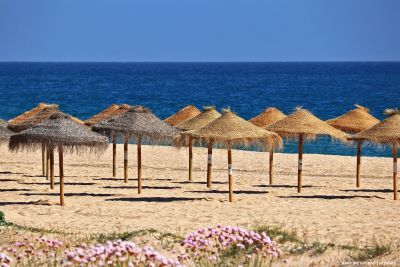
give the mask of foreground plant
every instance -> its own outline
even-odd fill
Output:
[[[183,250],[179,256],[180,261],[186,261],[190,260],[196,263],[204,263],[217,265],[231,261],[235,262],[239,265],[244,264],[248,264],[255,261],[261,261],[265,262],[279,257],[281,252],[276,245],[265,232],[259,233],[238,227],[223,226],[219,225],[217,227],[208,229],[202,228],[197,231],[190,234],[181,243]]]
[[[103,246],[102,244],[87,246],[84,244],[72,250],[66,251],[67,258],[65,262],[65,266],[126,266],[131,267],[135,266],[168,267],[174,267],[183,266],[177,260],[166,258],[152,248],[147,246],[143,248],[138,247],[135,243],[128,241],[107,241]]]
[[[90,245],[82,244],[78,246],[72,246],[65,244],[58,240],[49,239],[42,237],[31,240],[26,236],[23,242],[12,242],[4,251],[4,253],[0,253],[0,267],[8,267],[12,265],[23,266],[121,266],[125,266],[129,267],[134,266],[171,267],[183,267],[178,260],[166,258],[152,248],[147,246],[142,248],[138,247],[135,243],[128,241],[108,241],[104,244]]]
[[[23,241],[12,242],[5,248],[0,248],[0,267],[21,266],[61,266],[65,267],[74,266],[107,266],[130,267],[136,266],[141,267],[147,266],[156,267],[212,266],[265,266],[267,262],[279,257],[281,253],[276,245],[265,232],[258,233],[238,227],[223,226],[219,225],[214,228],[202,228],[190,234],[182,241],[179,249],[171,251],[176,258],[167,258],[149,246],[141,247],[130,241],[126,240],[108,241],[96,244],[88,244],[79,242],[80,246],[72,241],[62,242],[56,239],[50,239],[43,237],[24,237]]]

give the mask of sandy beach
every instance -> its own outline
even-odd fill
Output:
[[[316,155],[304,154],[303,194],[297,193],[297,154],[275,153],[275,185],[268,186],[268,153],[233,150],[234,180],[234,203],[228,203],[227,165],[226,150],[215,149],[213,157],[213,184],[210,191],[206,186],[206,148],[194,148],[194,180],[188,183],[187,172],[187,149],[178,150],[172,147],[146,146],[142,147],[143,173],[143,194],[137,195],[136,164],[136,145],[129,145],[129,181],[126,185],[123,180],[123,160],[122,145],[118,145],[118,170],[116,179],[112,177],[112,155],[111,147],[101,156],[85,156],[67,155],[65,159],[65,207],[59,206],[58,183],[55,190],[50,190],[46,178],[41,176],[41,152],[12,154],[4,144],[1,148],[0,169],[0,210],[5,212],[7,220],[22,225],[45,228],[53,228],[71,232],[93,233],[123,231],[153,228],[165,231],[184,234],[203,226],[212,226],[217,224],[234,225],[250,228],[258,223],[283,226],[288,229],[294,229],[309,238],[329,242],[341,243],[378,239],[400,240],[398,221],[400,214],[400,201],[392,201],[392,158],[362,158],[362,188],[355,188],[355,158],[346,156]]]

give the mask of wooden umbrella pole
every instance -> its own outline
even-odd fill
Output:
[[[138,173],[138,194],[141,194],[142,188],[142,167],[141,150],[141,137],[139,137],[137,141],[137,155]]]
[[[53,147],[50,151],[50,188],[53,189],[54,189],[54,151]]]
[[[46,180],[49,180],[49,168],[50,152],[48,148],[46,150]]]
[[[207,170],[207,187],[210,188],[211,188],[211,182],[212,164],[212,147],[213,145],[211,141],[208,144],[208,153]]]
[[[233,200],[233,185],[232,181],[233,179],[232,174],[233,176],[232,159],[231,146],[229,146],[228,149],[228,164],[229,182],[229,202],[232,202]]]
[[[127,136],[124,142],[124,182],[127,183],[128,183],[128,139]]]
[[[46,166],[46,150],[44,145],[42,145],[42,152],[41,150],[42,154],[42,176],[46,176],[46,170],[45,172]]]
[[[64,178],[63,161],[63,150],[62,146],[59,146],[58,150],[59,156],[59,167],[60,185],[60,205],[63,206],[64,206]]]
[[[394,200],[397,200],[398,196],[398,188],[397,171],[397,154],[398,154],[397,150],[397,146],[398,146],[397,142],[393,144],[393,186]]]
[[[273,183],[273,162],[274,152],[272,147],[271,150],[269,152],[269,184],[272,185]]]
[[[116,138],[114,134],[112,140],[113,138],[113,177],[116,177]]]
[[[192,167],[193,153],[192,148],[193,144],[193,140],[191,136],[189,139],[189,181],[192,181]]]
[[[299,134],[298,147],[298,193],[301,193],[302,187],[302,175],[303,161],[302,163],[303,155],[303,134],[301,133]]]
[[[356,187],[360,187],[360,181],[361,183],[360,177],[360,173],[361,157],[361,142],[357,142],[357,159],[356,176]]]

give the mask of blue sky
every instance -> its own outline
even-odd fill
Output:
[[[142,0],[0,0],[0,61],[396,61],[400,60],[400,0],[394,0]]]

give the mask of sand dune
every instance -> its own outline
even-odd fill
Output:
[[[137,195],[136,166],[136,149],[134,145],[129,146],[129,184],[124,184],[122,177],[122,146],[118,144],[118,178],[112,178],[111,157],[111,148],[100,157],[78,157],[74,155],[65,157],[66,207],[58,206],[58,183],[55,190],[50,190],[45,178],[41,176],[40,152],[25,154],[10,154],[5,146],[0,147],[0,210],[4,211],[8,220],[23,225],[48,228],[54,228],[75,232],[102,232],[125,231],[150,228],[173,232],[185,233],[196,228],[220,223],[250,227],[256,223],[279,224],[290,229],[294,228],[309,237],[321,240],[343,243],[359,240],[368,240],[375,237],[400,239],[397,220],[400,216],[400,201],[392,201],[391,158],[362,158],[362,188],[355,188],[355,158],[346,156],[304,155],[303,193],[298,194],[296,190],[297,176],[297,155],[277,153],[275,159],[275,185],[268,186],[268,153],[233,150],[234,178],[234,203],[228,203],[227,166],[226,151],[216,149],[213,157],[214,165],[212,190],[206,189],[206,149],[194,148],[194,182],[187,182],[187,150],[168,147],[143,147],[143,194]]]

